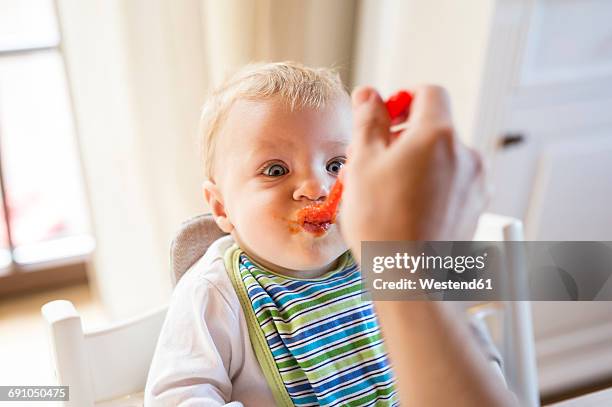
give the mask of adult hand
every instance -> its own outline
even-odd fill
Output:
[[[432,86],[422,86],[415,90],[410,114],[405,129],[399,135],[390,133],[390,120],[383,101],[378,93],[372,88],[360,88],[353,92],[354,130],[349,159],[343,171],[344,189],[340,220],[343,235],[355,255],[359,256],[360,242],[368,240],[470,240],[474,233],[478,217],[485,205],[485,188],[481,158],[478,153],[460,143],[453,128],[447,95],[443,88]]]
[[[416,89],[407,126],[399,135],[390,133],[390,120],[380,96],[371,88],[358,89],[353,94],[354,134],[348,161],[342,172],[344,189],[340,220],[342,234],[360,262],[360,242],[368,240],[467,240],[472,238],[478,218],[485,204],[485,192],[481,156],[459,143],[453,128],[446,92],[440,87],[425,86]],[[375,307],[396,377],[396,383],[401,401],[406,405],[439,406],[517,406],[516,400],[484,357],[460,316],[444,303],[429,301],[377,301]]]

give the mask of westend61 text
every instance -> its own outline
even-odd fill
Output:
[[[481,278],[468,281],[439,281],[429,278],[422,278],[418,279],[419,285],[415,280],[403,279],[396,281],[385,281],[379,278],[373,280],[373,288],[377,290],[414,290],[418,289],[423,290],[493,290],[491,278],[485,279]]]

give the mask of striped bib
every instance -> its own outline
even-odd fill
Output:
[[[269,385],[279,406],[389,406],[398,404],[392,373],[374,311],[371,302],[362,300],[361,293],[362,287],[359,269],[347,251],[339,260],[339,266],[318,279],[300,279],[278,275],[256,264],[235,244],[225,255],[226,268],[239,299],[245,315],[253,348]]]

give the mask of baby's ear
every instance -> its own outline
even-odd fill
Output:
[[[223,202],[223,198],[219,189],[213,181],[205,180],[203,184],[204,197],[210,209],[216,223],[223,232],[227,233],[231,233],[234,228],[227,215]]]

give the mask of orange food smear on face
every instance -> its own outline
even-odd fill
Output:
[[[289,231],[291,234],[295,234],[299,233],[301,228],[300,224],[296,221],[289,220]]]
[[[327,223],[331,224],[335,223],[336,215],[343,191],[343,184],[338,178],[324,202],[316,204],[312,204],[301,209],[297,215],[297,222],[291,221],[289,228],[292,233],[297,233],[306,223],[314,225],[322,225]],[[405,91],[399,91],[388,99],[385,104],[391,120],[392,120],[409,111],[412,100],[412,94]],[[327,228],[314,229],[311,227],[309,231],[317,236],[324,234]]]
[[[297,219],[297,223],[300,225],[307,223],[319,224],[327,222],[334,224],[337,210],[342,195],[343,185],[340,180],[336,180],[328,196],[324,202],[317,204],[313,204],[303,208],[298,212]]]
[[[327,227],[316,228],[317,225],[333,224],[336,220],[336,215],[344,186],[338,178],[324,202],[317,204],[309,205],[299,210],[297,217],[297,222],[302,228],[306,224],[310,224],[308,230],[316,236],[321,236],[327,231]]]

